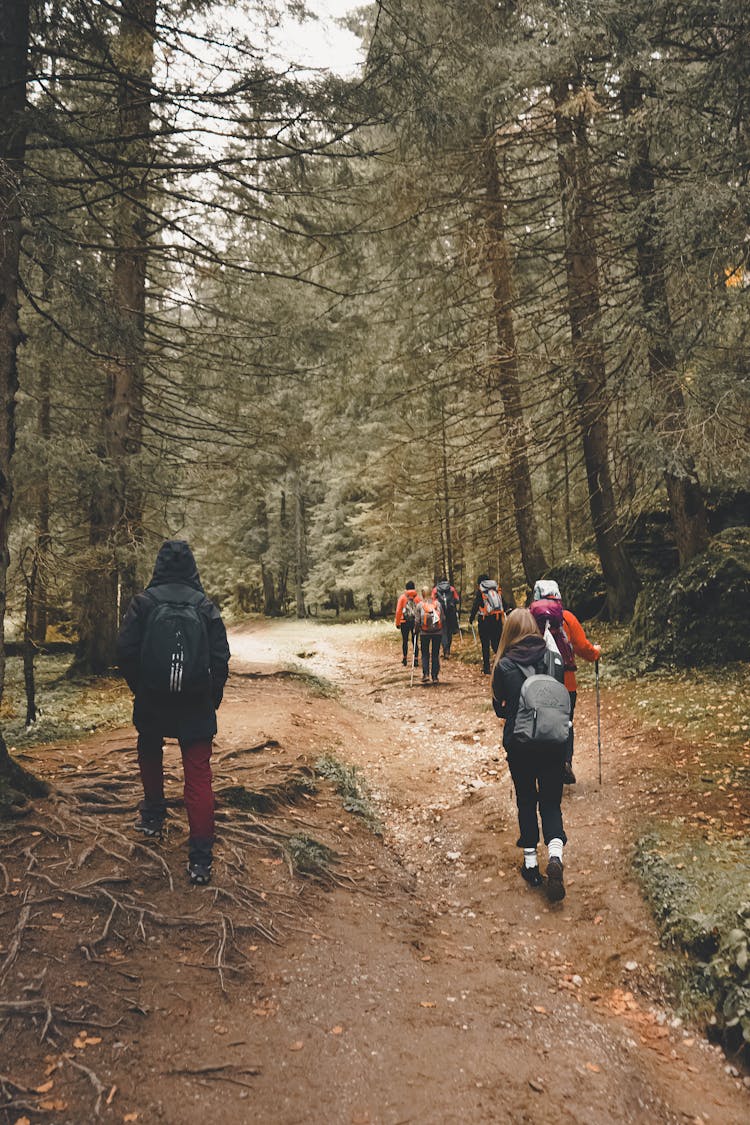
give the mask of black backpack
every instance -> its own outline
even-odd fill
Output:
[[[436,596],[441,602],[445,610],[448,611],[456,608],[456,602],[450,582],[446,580],[437,583],[436,588]]]
[[[150,692],[158,695],[182,698],[206,694],[211,687],[210,652],[206,617],[199,608],[206,598],[204,594],[186,587],[175,596],[174,586],[168,595],[159,587],[148,589],[146,594],[155,604],[147,618],[140,654],[140,680],[143,687]]]

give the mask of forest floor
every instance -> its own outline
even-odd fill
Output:
[[[23,819],[2,824],[0,922],[0,1122],[123,1122],[387,1125],[460,1123],[747,1122],[750,1100],[739,1065],[676,1014],[673,1004],[674,959],[660,948],[658,931],[631,871],[631,856],[645,816],[660,816],[702,831],[718,820],[741,836],[749,816],[728,779],[722,793],[697,789],[686,742],[639,717],[627,687],[603,685],[604,778],[598,787],[595,693],[584,685],[576,713],[576,785],[565,792],[567,898],[554,906],[520,879],[514,804],[486,679],[473,666],[452,658],[435,687],[410,686],[391,628],[283,622],[234,630],[232,673],[222,708],[214,761],[219,840],[212,887],[189,888],[185,876],[185,831],[177,748],[169,744],[165,760],[175,802],[164,843],[151,847],[134,840],[131,826],[139,794],[131,728],[24,751],[23,760],[54,783],[56,794]],[[351,766],[360,768],[371,789],[357,788]]]

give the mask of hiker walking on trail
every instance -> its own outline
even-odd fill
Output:
[[[490,649],[493,655],[497,653],[505,615],[501,592],[496,582],[483,573],[477,580],[477,588],[469,618],[470,625],[477,619],[483,659],[483,674],[489,675],[491,670],[490,663]]]
[[[422,665],[422,684],[439,683],[440,651],[444,624],[442,607],[440,601],[432,596],[430,589],[426,587],[422,591],[422,599],[417,606],[417,632],[419,637]]]
[[[574,747],[574,735],[573,718],[577,696],[576,656],[591,662],[597,661],[601,653],[601,646],[590,643],[580,622],[571,611],[564,609],[558,584],[553,580],[538,580],[534,587],[530,609],[542,634],[548,628],[563,659],[565,671],[565,686],[569,690],[571,703],[571,722],[568,747],[566,755],[564,778],[565,784],[576,784],[576,779],[572,766]]]
[[[562,858],[564,845],[567,841],[562,818],[563,771],[569,722],[569,700],[562,681],[562,662],[550,652],[532,614],[526,609],[515,609],[506,616],[492,678],[492,695],[494,712],[504,720],[503,742],[515,790],[520,834],[517,843],[523,850],[522,878],[534,888],[544,884],[537,857],[539,834],[538,812],[541,819],[543,838],[548,850],[546,892],[550,901],[560,901],[565,895]]]
[[[201,885],[210,882],[214,836],[214,801],[210,763],[213,737],[217,730],[216,712],[221,702],[228,671],[229,650],[225,628],[217,607],[205,596],[191,548],[183,540],[169,540],[160,547],[149,587],[131,601],[121,626],[117,647],[117,661],[134,696],[133,722],[138,732],[137,753],[144,795],[135,829],[150,837],[161,837],[166,811],[164,794],[163,745],[165,737],[179,740],[184,770],[184,800],[189,826],[188,874],[192,884]]]
[[[445,576],[441,576],[437,581],[432,591],[432,598],[439,600],[443,613],[443,627],[441,643],[444,660],[449,658],[453,635],[458,631],[458,610],[460,603],[460,597],[455,588]]]
[[[410,639],[413,647],[412,662],[416,663],[416,632],[417,610],[420,598],[413,581],[408,581],[405,586],[405,590],[399,597],[396,610],[395,621],[396,628],[400,628],[402,636],[402,664],[406,667],[408,655]]]

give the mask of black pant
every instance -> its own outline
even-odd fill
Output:
[[[408,656],[410,637],[416,648],[416,636],[414,628],[412,624],[407,622],[403,622],[400,626],[402,637],[402,644],[403,658],[407,659]]]
[[[559,838],[566,842],[561,810],[565,748],[531,744],[519,750],[508,751],[508,762],[515,789],[520,834],[517,843],[520,847],[535,848],[539,841],[539,830],[537,807],[541,816],[543,836],[546,845],[552,839]]]
[[[484,617],[478,616],[478,630],[482,647],[483,665],[483,671],[488,674],[491,670],[490,647],[494,655],[497,653],[502,629],[502,621],[499,616],[489,615]]]
[[[426,677],[431,673],[432,679],[436,680],[439,674],[440,658],[441,634],[421,634],[420,638],[421,646],[422,668],[423,676]]]
[[[574,739],[573,716],[575,708],[577,696],[577,691],[569,691],[570,699],[570,723],[568,745],[566,755],[566,760],[569,764],[572,763],[574,748]]]

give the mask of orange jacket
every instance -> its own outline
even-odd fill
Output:
[[[404,622],[404,617],[403,612],[407,599],[421,603],[421,598],[417,590],[409,590],[403,592],[400,596],[397,605],[395,619],[395,623],[396,627],[400,627]]]
[[[593,662],[599,658],[601,651],[601,647],[593,644],[589,641],[580,622],[570,610],[563,610],[565,629],[575,654],[588,661]],[[567,669],[564,674],[565,687],[572,692],[577,690],[577,683],[575,671]]]

